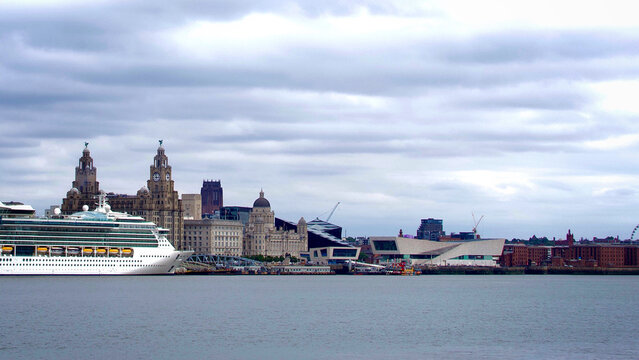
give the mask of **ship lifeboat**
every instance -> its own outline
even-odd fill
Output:
[[[129,248],[123,248],[122,251],[122,256],[127,257],[131,257],[133,254],[133,249]]]
[[[47,254],[49,249],[48,247],[37,247],[37,253],[42,255],[43,254]]]
[[[96,254],[99,256],[105,256],[107,252],[108,251],[104,248],[99,248],[96,250]]]
[[[120,254],[120,253],[119,249],[115,248],[111,248],[110,250],[109,248],[109,256],[119,256]]]
[[[71,256],[76,256],[80,254],[80,250],[82,250],[78,247],[69,247],[67,250],[67,254]]]
[[[51,250],[51,254],[56,256],[60,256],[64,254],[64,248],[62,247],[52,247]]]
[[[85,256],[90,255],[92,255],[94,251],[94,249],[92,248],[83,248],[83,253]]]
[[[3,254],[7,254],[12,253],[14,248],[12,247],[14,246],[2,246],[2,252]]]

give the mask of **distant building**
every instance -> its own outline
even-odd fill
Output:
[[[206,215],[212,215],[223,206],[223,191],[220,180],[212,181],[214,180],[204,180],[201,190],[202,213],[202,217],[209,217]]]
[[[202,218],[202,202],[200,194],[182,194],[182,202],[184,210],[184,218],[192,220],[198,220]]]
[[[53,216],[54,214],[55,209],[61,207],[58,205],[51,205],[49,208],[44,210],[44,216],[48,218]]]
[[[443,219],[426,218],[428,219],[421,219],[421,223],[417,231],[416,236],[419,239],[424,239],[434,241],[438,241],[440,237],[445,235],[443,228]]]
[[[473,232],[460,232],[458,233],[452,233],[449,235],[443,235],[439,237],[438,241],[444,241],[442,242],[451,241],[462,241],[480,239],[479,235]]]
[[[193,250],[198,254],[222,255],[233,256],[242,256],[243,248],[243,226],[241,222],[206,218],[197,220],[184,220],[184,248]]]
[[[244,254],[248,256],[258,255],[271,256],[283,256],[288,255],[300,257],[300,253],[305,252],[308,248],[308,234],[306,221],[302,217],[298,222],[295,229],[287,229],[280,227],[276,227],[276,222],[274,213],[271,209],[270,203],[264,196],[264,192],[261,190],[259,198],[255,200],[245,229],[244,246]]]

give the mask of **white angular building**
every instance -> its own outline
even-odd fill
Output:
[[[457,266],[497,266],[504,247],[505,239],[480,239],[461,241],[436,241],[390,236],[370,236],[371,249],[374,255],[378,255],[381,261],[392,261],[402,259],[414,265]]]

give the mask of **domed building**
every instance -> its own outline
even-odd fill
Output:
[[[249,256],[257,255],[272,256],[291,256],[300,257],[300,253],[308,251],[308,237],[306,221],[302,217],[298,222],[296,230],[287,230],[275,227],[275,216],[271,208],[270,202],[264,196],[264,192],[260,191],[259,197],[254,201],[248,221],[245,228],[244,241],[244,255]]]

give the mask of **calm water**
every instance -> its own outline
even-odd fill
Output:
[[[322,359],[477,358],[637,359],[639,355],[639,276],[430,276],[408,277],[358,276],[171,276],[165,277],[0,277],[0,359],[52,358],[56,359],[79,358],[110,359],[125,358],[186,359]]]

